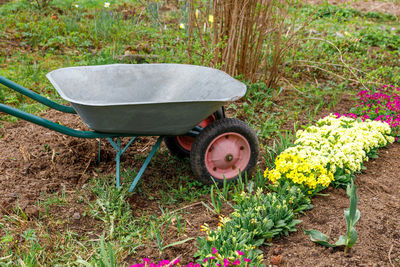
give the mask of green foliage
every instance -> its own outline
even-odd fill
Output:
[[[100,249],[99,247],[100,252],[98,257],[94,259],[94,263],[92,264],[88,262],[81,259],[77,260],[76,264],[77,263],[88,267],[98,267],[96,266],[103,267],[117,267],[115,254],[110,244],[111,243],[105,243],[104,234],[103,234],[100,241]]]
[[[283,235],[287,235],[291,232],[296,231],[295,225],[302,221],[294,220],[294,213],[286,199],[287,197],[273,193],[263,194],[260,189],[253,195],[243,193],[235,197],[235,202],[238,203],[234,206],[235,210],[231,215],[233,221],[247,229],[253,232],[256,238],[262,238],[268,241],[276,237]]]
[[[360,218],[360,212],[357,208],[358,198],[356,192],[356,187],[352,181],[351,185],[348,185],[347,190],[347,194],[350,199],[350,208],[344,211],[346,221],[347,225],[347,232],[345,237],[341,235],[335,243],[331,243],[330,237],[316,230],[307,230],[303,229],[305,234],[309,235],[311,240],[312,241],[321,245],[328,247],[344,247],[344,252],[346,253],[348,249],[352,248],[356,242],[358,238],[358,234],[354,227],[357,222]]]
[[[346,188],[351,182],[355,177],[353,173],[352,173],[347,170],[341,168],[337,168],[337,169],[334,175],[334,179],[335,179],[331,184],[335,187],[341,187]]]
[[[370,27],[363,29],[358,32],[361,44],[369,46],[373,46],[380,47],[385,49],[394,50],[400,50],[400,37],[395,30],[395,28],[386,26],[382,26],[376,27]]]
[[[229,219],[221,217],[219,227],[215,230],[210,230],[207,225],[202,226],[203,230],[207,232],[207,237],[198,237],[199,249],[196,255],[202,259],[210,257],[210,253],[213,247],[218,248],[218,253],[224,258],[233,260],[237,255],[234,253],[238,250],[244,252],[251,260],[261,261],[261,251],[255,248],[263,244],[267,244],[271,240],[282,235],[288,235],[289,233],[297,230],[295,226],[302,221],[294,219],[294,214],[293,207],[298,211],[310,208],[310,200],[295,188],[287,191],[287,187],[281,192],[286,191],[281,195],[275,192],[266,194],[262,193],[262,189],[259,188],[255,194],[243,192],[234,195],[233,199],[236,204],[233,206],[234,210]]]
[[[267,112],[275,105],[272,99],[278,93],[273,89],[265,87],[267,86],[263,83],[256,83],[252,84],[249,84],[247,92],[244,98],[245,101],[239,107],[236,103],[231,103],[227,109],[233,109],[239,118],[245,117],[250,126],[256,130],[259,137],[268,139],[279,132],[279,125],[282,123],[281,118],[278,117],[276,112]]]
[[[162,222],[160,224],[160,222],[156,220],[150,222],[150,227],[149,231],[150,237],[159,251],[160,256],[164,250],[166,248],[182,244],[189,241],[195,239],[193,238],[189,238],[168,244],[165,243],[165,241],[169,226],[170,226],[172,218],[168,216],[168,218]],[[163,230],[162,228],[164,228],[164,232]]]
[[[396,21],[396,16],[388,13],[374,12],[376,11],[363,12],[359,11],[359,10],[344,6],[338,5],[331,5],[327,3],[323,5],[317,6],[315,12],[308,6],[303,7],[302,12],[308,15],[314,14],[315,17],[321,19],[334,19],[340,22],[346,22],[352,19],[362,18],[365,19],[369,19],[377,21]]]
[[[321,18],[327,18],[327,17],[331,18],[335,18],[339,20],[340,21],[346,21],[356,16],[360,16],[362,12],[349,8],[345,8],[338,6],[325,4],[324,6],[318,7],[317,11],[315,15],[316,17]]]
[[[108,267],[112,267],[116,266],[116,258],[114,253],[109,243],[106,244],[107,248],[105,247],[104,236],[102,236],[100,250],[101,254],[100,252],[101,257],[102,258],[98,259],[100,267],[101,266]]]
[[[115,187],[113,179],[93,179],[93,184],[90,188],[96,197],[94,201],[87,201],[88,208],[87,215],[102,222],[104,231],[105,231],[107,240],[116,240],[119,247],[130,252],[131,253],[135,251],[137,247],[141,246],[142,242],[146,237],[143,232],[147,232],[145,230],[149,222],[147,217],[136,217],[132,214],[131,207],[127,200],[128,188],[124,188],[123,190],[119,190]]]
[[[302,213],[307,210],[309,210],[313,208],[310,197],[304,193],[299,186],[293,185],[287,182],[280,181],[280,183],[271,184],[267,187],[278,195],[284,200],[285,200],[289,208],[295,213]]]
[[[288,131],[284,134],[283,134],[279,132],[278,135],[273,141],[271,145],[265,147],[266,155],[265,153],[264,158],[267,164],[267,169],[271,169],[275,168],[275,160],[278,155],[288,148],[294,146],[294,144],[295,136],[290,132]]]

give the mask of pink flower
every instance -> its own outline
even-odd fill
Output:
[[[215,254],[217,253],[217,250],[214,246],[212,249],[212,253]]]
[[[238,250],[237,251],[238,255],[244,255],[244,252],[242,252]]]
[[[229,260],[225,259],[223,260],[224,264],[224,267],[230,266],[228,265],[230,264]]]
[[[234,265],[240,265],[240,261],[241,260],[237,259],[231,264]]]
[[[243,261],[247,262],[251,262],[251,259],[247,258],[244,258]]]

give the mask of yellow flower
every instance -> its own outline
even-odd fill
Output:
[[[209,15],[209,22],[212,24],[214,21],[214,19],[213,15]]]
[[[179,25],[180,30],[181,29],[185,29],[185,24],[181,23]]]

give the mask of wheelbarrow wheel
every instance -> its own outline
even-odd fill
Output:
[[[190,152],[192,148],[192,145],[195,139],[195,138],[188,136],[166,136],[165,138],[164,136],[164,141],[170,153],[171,154],[179,158],[186,158],[190,156]],[[204,128],[211,123],[215,121],[226,117],[223,108],[224,107],[222,107],[219,109],[206,119],[202,121],[199,125],[200,126]]]
[[[240,174],[248,173],[255,166],[259,151],[259,142],[254,130],[241,120],[235,119],[226,118],[216,121],[206,127],[195,140],[193,144],[190,156],[190,160],[191,168],[196,178],[200,181],[206,184],[213,184],[213,178],[217,184],[222,184],[225,178],[229,182],[237,179]]]

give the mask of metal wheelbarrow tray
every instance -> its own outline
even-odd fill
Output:
[[[243,96],[246,91],[245,85],[219,70],[199,66],[172,64],[145,64],[137,65],[117,64],[115,65],[73,67],[60,69],[50,72],[47,77],[62,97],[70,102],[85,123],[93,130],[108,133],[126,133],[138,135],[183,135],[228,101],[233,101]]]
[[[177,64],[115,64],[111,65],[70,67],[55,70],[47,74],[47,77],[62,97],[71,103],[72,107],[61,105],[37,94],[1,76],[0,83],[39,102],[52,108],[67,113],[77,113],[92,131],[82,131],[73,129],[0,103],[0,112],[4,112],[61,133],[75,137],[99,139],[99,162],[101,138],[106,138],[116,151],[116,186],[120,187],[120,158],[137,136],[150,135],[160,136],[130,186],[129,191],[133,190],[165,136],[167,146],[171,153],[178,151],[191,158],[191,167],[196,177],[203,182],[210,183],[210,176],[215,177],[218,183],[226,179],[236,179],[241,171],[247,171],[255,165],[258,153],[258,140],[253,130],[243,122],[235,119],[228,119],[217,111],[225,102],[237,100],[245,94],[247,87],[224,72],[214,69],[200,66]],[[132,137],[125,147],[121,147],[121,137]]]

